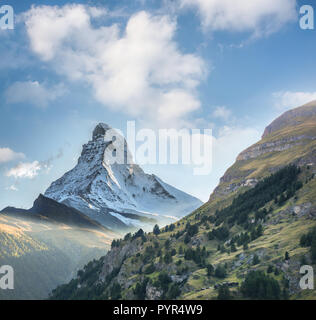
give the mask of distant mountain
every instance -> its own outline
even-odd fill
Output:
[[[99,229],[103,231],[110,231],[97,222],[91,219],[77,210],[73,208],[68,207],[42,195],[40,195],[35,201],[32,208],[28,210],[14,208],[12,207],[8,207],[2,210],[0,213],[5,213],[12,216],[19,217],[26,219],[30,219],[34,221],[40,222],[44,221],[52,223],[61,223],[70,226],[80,227],[82,228]]]
[[[105,226],[114,230],[125,231],[130,229],[151,228],[155,223],[164,224],[172,222],[186,215],[201,205],[201,201],[169,185],[154,175],[148,175],[136,164],[117,164],[110,164],[108,160],[109,155],[116,151],[113,143],[103,141],[107,130],[111,129],[108,125],[101,123],[96,126],[93,132],[92,140],[83,146],[81,155],[75,168],[68,172],[61,178],[54,182],[45,192],[45,196],[71,207],[75,208]],[[117,147],[124,149],[125,159],[132,159],[125,139],[121,136],[121,144]]]
[[[261,140],[241,153],[232,167],[227,170],[208,202],[179,221],[154,232],[145,234],[140,231],[113,242],[111,250],[104,257],[90,264],[75,277],[71,283],[58,287],[52,294],[51,299],[196,299],[316,299],[315,290],[301,290],[299,285],[301,265],[310,265],[316,268],[316,102],[285,113],[268,126]]]

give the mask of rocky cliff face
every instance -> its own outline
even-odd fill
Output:
[[[228,169],[220,181],[220,183],[211,196],[210,200],[224,197],[244,186],[254,186],[258,180],[277,170],[281,167],[290,163],[294,163],[300,166],[308,164],[315,167],[316,163],[316,101],[286,112],[267,126],[260,141],[239,154],[234,165]]]
[[[151,227],[154,223],[163,224],[168,223],[189,213],[201,205],[201,201],[167,184],[156,176],[147,174],[136,164],[132,162],[132,158],[124,138],[120,136],[119,143],[105,142],[104,138],[107,131],[111,129],[108,125],[102,123],[95,127],[91,141],[84,145],[77,166],[52,184],[45,192],[45,196],[75,208],[91,218],[112,229],[125,231],[130,228]],[[115,152],[124,150],[125,164],[112,163],[109,161]]]

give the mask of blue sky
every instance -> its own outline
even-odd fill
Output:
[[[267,124],[287,109],[300,105],[316,98],[316,75],[315,70],[316,34],[314,30],[302,30],[299,26],[299,9],[301,5],[313,4],[313,1],[277,0],[255,0],[252,7],[248,1],[191,0],[137,1],[17,1],[3,0],[0,4],[12,5],[15,12],[15,30],[0,30],[0,191],[0,208],[7,206],[30,207],[34,199],[56,179],[75,165],[83,144],[89,140],[94,126],[100,121],[125,131],[127,120],[136,120],[137,128],[212,128],[214,136],[213,147],[213,171],[207,176],[194,176],[191,166],[154,165],[144,167],[145,171],[155,173],[167,182],[206,201],[220,178],[242,150],[258,140]]]

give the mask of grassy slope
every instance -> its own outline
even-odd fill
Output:
[[[296,217],[291,214],[287,214],[276,224],[265,225],[264,230],[264,235],[251,243],[248,250],[244,251],[240,246],[236,252],[230,254],[224,253],[222,254],[216,250],[218,243],[216,240],[206,242],[208,251],[212,251],[215,253],[207,260],[214,265],[224,263],[232,264],[243,251],[248,256],[261,250],[265,250],[265,258],[261,261],[259,266],[252,267],[247,263],[242,265],[229,273],[228,277],[221,282],[234,281],[241,282],[246,272],[251,268],[261,270],[266,270],[269,264],[274,264],[283,260],[285,252],[288,251],[293,260],[298,260],[304,255],[308,255],[308,248],[303,248],[299,246],[299,240],[302,234],[307,233],[316,224],[315,220],[308,220],[304,217],[300,218]],[[206,270],[199,270],[190,275],[189,282],[193,288],[192,292],[182,295],[182,298],[189,299],[208,299],[216,296],[217,292],[213,288],[206,290],[201,290],[201,282],[204,287],[220,282],[216,279],[212,279],[203,283],[206,278]],[[279,216],[281,212],[295,205],[301,205],[309,202],[316,208],[316,178],[305,184],[302,189],[298,191],[297,196],[298,200],[291,199],[280,208],[276,208],[271,215],[270,220],[273,220]],[[193,222],[195,217],[200,211],[205,214],[206,212],[213,213],[218,207],[218,203],[222,203],[230,204],[230,198],[222,201],[219,200],[213,203],[208,203],[203,207],[192,215],[188,220]],[[303,297],[316,299],[316,292],[308,292],[306,291],[301,294],[293,296],[297,298]],[[305,180],[306,175],[310,175],[308,171],[302,174],[301,179]],[[201,237],[207,230],[200,230]]]
[[[222,264],[226,263],[231,264],[238,260],[238,256],[244,252],[248,257],[261,250],[265,250],[265,256],[262,260],[259,266],[252,267],[249,263],[244,263],[239,267],[234,270],[229,271],[227,278],[220,280],[213,277],[208,278],[206,275],[206,269],[200,269],[195,266],[192,267],[190,276],[188,280],[188,286],[191,287],[189,292],[182,294],[180,298],[189,299],[209,299],[217,297],[217,292],[214,288],[214,283],[229,282],[241,282],[245,274],[249,269],[266,270],[269,264],[274,264],[283,260],[285,252],[288,251],[293,260],[299,260],[300,257],[307,254],[308,249],[299,247],[299,240],[301,235],[308,232],[312,226],[316,226],[316,222],[300,218],[300,219],[290,214],[282,218],[278,224],[273,224],[265,226],[264,235],[251,243],[248,250],[244,251],[240,246],[236,252],[232,253],[221,253],[217,251],[217,247],[220,242],[215,240],[209,242],[205,238],[205,234],[209,231],[202,227],[199,231],[197,237],[205,239],[201,245],[206,245],[207,251],[211,252],[208,262],[214,265]],[[313,179],[300,190],[297,195],[299,200],[296,202],[292,199],[287,202],[282,208],[275,209],[271,216],[271,219],[275,218],[283,210],[294,205],[310,202],[316,207],[316,179]],[[207,211],[211,214],[218,208],[217,203],[208,206]],[[170,238],[171,233],[164,233],[158,237],[160,241]],[[180,245],[184,248],[188,247],[183,242],[177,241],[174,247],[178,248]],[[196,216],[199,212],[199,210],[189,218],[185,220],[194,222]],[[308,298],[316,299],[316,292],[309,293]],[[183,223],[180,227],[175,229],[172,234],[183,228]],[[200,209],[205,213],[205,207]],[[280,280],[280,276],[275,278]]]
[[[264,235],[249,243],[249,247],[246,251],[241,247],[237,247],[237,252],[223,253],[217,250],[218,244],[223,245],[224,241],[208,240],[207,233],[216,226],[209,224],[210,229],[200,223],[198,234],[194,236],[190,243],[184,244],[184,235],[176,239],[172,236],[179,232],[183,231],[188,221],[192,224],[200,222],[201,216],[212,216],[219,207],[224,207],[230,204],[232,196],[228,199],[219,199],[202,207],[178,223],[172,232],[163,232],[157,236],[151,233],[146,235],[147,241],[143,243],[139,238],[132,241],[140,247],[137,254],[125,259],[119,275],[106,285],[105,289],[110,288],[116,280],[122,285],[122,299],[128,299],[133,298],[133,291],[137,283],[141,283],[145,276],[149,278],[154,282],[158,279],[159,274],[162,270],[166,271],[171,275],[176,275],[177,271],[185,266],[188,268],[188,278],[186,282],[181,288],[181,295],[177,298],[184,299],[216,299],[218,292],[213,285],[225,282],[236,282],[241,283],[249,270],[262,270],[266,271],[268,266],[272,265],[280,270],[280,275],[269,274],[277,279],[282,287],[282,278],[288,277],[298,284],[300,260],[303,255],[309,258],[308,249],[298,246],[301,235],[308,232],[311,228],[316,225],[316,221],[311,219],[308,215],[298,216],[294,214],[292,208],[309,202],[315,209],[316,205],[316,179],[314,178],[307,183],[290,199],[281,207],[274,205],[273,201],[267,204],[265,208],[274,208],[264,226]],[[180,246],[184,249],[197,248],[194,240],[198,240],[201,247],[205,246],[209,254],[206,262],[215,266],[227,264],[227,278],[219,279],[214,276],[208,277],[206,269],[199,266],[192,261],[187,261],[179,253]],[[146,247],[153,246],[158,243],[164,257],[166,251],[165,244],[167,240],[171,240],[169,251],[174,248],[178,252],[173,258],[173,262],[168,264],[159,262],[159,257],[154,257],[145,264],[144,259]],[[316,293],[305,291],[293,294],[291,298],[302,299],[316,299]],[[146,276],[144,270],[153,262],[158,270]],[[300,180],[304,181],[311,176],[311,170],[304,169],[300,176]],[[284,263],[284,255],[287,250],[291,256],[289,268]],[[252,258],[254,254],[260,255],[260,264],[252,266]],[[230,238],[242,230],[240,226],[234,226],[231,230]],[[121,248],[130,245],[131,240],[121,242]],[[236,294],[236,298],[240,298],[235,288],[231,291]],[[181,266],[176,266],[177,260],[182,260]],[[241,253],[246,257],[242,260],[238,259]],[[76,278],[77,284],[81,283],[80,279]]]

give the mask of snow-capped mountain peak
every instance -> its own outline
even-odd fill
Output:
[[[81,155],[76,166],[62,177],[51,184],[45,193],[45,196],[75,208],[107,227],[117,230],[125,230],[129,228],[149,227],[156,223],[163,225],[183,216],[189,213],[201,205],[201,201],[169,185],[154,175],[147,174],[136,164],[132,162],[132,158],[125,139],[116,133],[118,141],[105,141],[104,137],[111,127],[103,123],[99,123],[94,130],[91,141],[84,145]],[[111,158],[118,148],[124,151],[125,164],[112,163]]]

